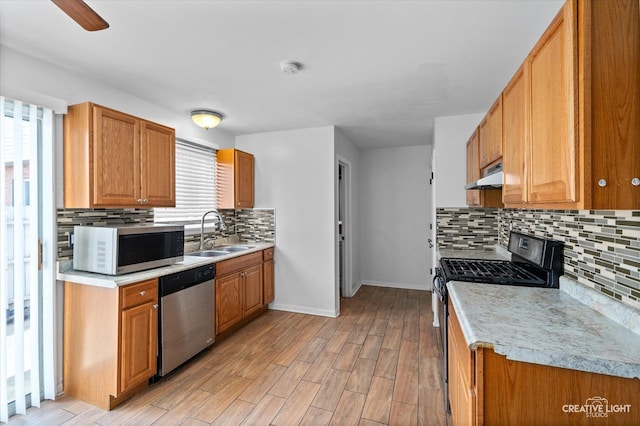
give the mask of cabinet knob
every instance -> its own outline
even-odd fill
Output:
[[[638,187],[636,186],[640,186],[640,178],[636,177],[634,177],[631,181],[632,185]]]
[[[606,179],[600,179],[598,182],[598,186],[602,187],[606,187],[607,183]]]
[[[148,203],[148,199],[144,198],[146,199],[143,199],[142,203],[143,201],[143,204],[147,204]]]
[[[140,291],[140,295],[143,296],[146,294],[146,291]]]
[[[154,309],[158,309],[159,305],[158,304],[154,304],[153,307]]]
[[[142,198],[141,200],[140,198],[135,201],[139,204],[143,203],[142,202]]]

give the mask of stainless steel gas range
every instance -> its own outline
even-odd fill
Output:
[[[514,285],[521,286],[547,288],[559,288],[559,277],[563,272],[563,244],[558,241],[535,237],[516,232],[511,232],[509,242],[508,249],[512,256],[512,261],[500,260],[468,259],[447,257],[439,259],[440,267],[436,269],[436,275],[434,279],[434,291],[438,297],[439,302],[437,308],[443,345],[445,397],[446,410],[449,410],[448,390],[448,347],[447,338],[448,316],[448,296],[446,284],[450,281],[476,282],[480,285],[485,284]]]

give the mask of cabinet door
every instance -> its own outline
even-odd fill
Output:
[[[502,98],[503,124],[503,170],[504,174],[503,199],[504,204],[521,204],[526,202],[525,191],[525,159],[524,154],[526,130],[525,113],[525,82],[524,71],[521,67],[504,90]]]
[[[525,63],[530,76],[530,119],[531,127],[529,144],[528,199],[530,203],[572,203],[577,201],[577,144],[575,96],[577,83],[575,62],[576,54],[573,2],[567,2],[536,45]]]
[[[122,330],[121,341],[120,368],[120,392],[123,392],[145,381],[157,373],[156,361],[157,345],[157,305],[153,303],[147,303],[135,307],[123,310],[121,314],[121,326]]]
[[[175,207],[175,130],[142,120],[141,129],[141,199],[143,206],[152,207]]]
[[[480,170],[497,160],[502,156],[502,100],[501,95],[486,114],[486,124],[481,132],[479,152],[480,158]]]
[[[216,332],[216,334],[221,333],[239,321],[243,319],[243,303],[242,292],[243,278],[239,272],[215,279]]]
[[[135,206],[140,196],[140,121],[134,117],[95,105],[93,109],[93,144],[91,156],[93,163],[93,173],[92,202],[95,207],[106,206]]]
[[[467,178],[467,183],[473,182],[479,179],[480,172],[479,174],[478,153],[478,130],[476,130],[467,143],[466,148],[466,152],[467,168],[466,172]],[[466,190],[466,201],[469,206],[479,206],[481,203],[480,190]]]
[[[450,301],[449,306],[448,335],[449,395],[452,419],[454,425],[469,425],[476,424],[475,420],[476,412],[475,410],[476,402],[473,379],[475,373],[474,358],[473,353],[467,345],[453,306]]]
[[[242,272],[244,284],[244,305],[243,307],[244,317],[260,309],[263,305],[263,271],[262,264],[246,269]]]
[[[274,278],[274,260],[272,259],[264,262],[263,267],[263,304],[267,304],[273,301],[275,297]]]
[[[235,202],[237,208],[253,208],[254,204],[254,156],[244,152],[236,150],[234,156],[235,154]]]

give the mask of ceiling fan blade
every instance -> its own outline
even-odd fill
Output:
[[[82,0],[51,0],[51,1],[87,31],[97,31],[109,28],[109,24]]]

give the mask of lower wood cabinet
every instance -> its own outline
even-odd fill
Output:
[[[267,304],[273,301],[275,297],[274,265],[274,248],[270,248],[263,251],[263,304]]]
[[[147,385],[148,379],[156,374],[158,307],[158,279],[153,279],[113,289],[66,282],[64,306],[64,393],[105,409],[111,409],[135,393],[139,388]]]
[[[449,343],[449,397],[453,425],[626,425],[637,424],[640,419],[637,407],[640,407],[640,379],[631,379],[549,366],[509,360],[504,356],[497,354],[490,348],[469,349],[461,329],[453,304],[449,301],[449,319],[448,323]],[[587,413],[591,408],[597,412]],[[593,408],[592,404],[602,406]]]
[[[216,335],[226,331],[248,318],[266,308],[266,304],[273,299],[273,248],[216,263],[215,297],[216,315]],[[270,251],[270,260],[264,262],[264,252]],[[265,297],[266,292],[271,299]]]
[[[215,279],[215,285],[216,326],[216,334],[222,332],[243,319],[243,282],[241,274],[238,272]]]

